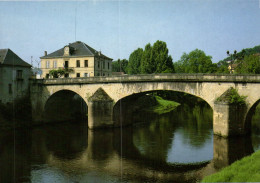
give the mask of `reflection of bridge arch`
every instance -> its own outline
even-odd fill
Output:
[[[90,171],[96,171],[118,177],[121,177],[123,171],[123,177],[129,180],[136,179],[168,182],[169,181],[182,181],[195,182],[202,179],[205,176],[216,172],[222,168],[229,165],[239,159],[252,153],[252,145],[250,140],[245,138],[227,139],[216,137],[214,137],[214,155],[212,160],[207,162],[201,162],[193,164],[172,164],[164,162],[157,162],[144,156],[137,152],[137,149],[133,145],[129,137],[124,140],[130,140],[130,142],[125,141],[130,152],[124,153],[124,151],[128,149],[123,149],[123,157],[121,154],[121,150],[119,146],[117,147],[118,142],[114,141],[118,138],[110,136],[110,138],[105,138],[111,140],[114,142],[107,141],[108,147],[110,151],[109,155],[105,155],[106,158],[101,161],[94,157],[97,151],[102,152],[102,148],[98,150],[95,143],[105,144],[99,134],[94,134],[97,132],[89,131],[88,140],[88,145],[84,151],[75,159],[63,159],[56,156],[51,152],[46,159],[46,163],[61,170],[67,174],[73,173],[80,174]],[[134,150],[130,150],[132,147]]]
[[[196,179],[195,172],[200,169],[206,166],[210,162],[205,162],[197,163],[192,165],[184,164],[169,164],[165,162],[158,162],[148,158],[140,154],[134,145],[131,139],[131,135],[127,135],[123,137],[124,141],[123,155],[120,146],[120,138],[118,138],[118,134],[112,131],[104,136],[102,136],[102,131],[88,131],[88,146],[75,159],[64,159],[57,156],[53,153],[49,153],[48,157],[46,159],[46,163],[63,171],[64,173],[69,174],[72,172],[78,174],[89,172],[96,171],[118,177],[120,177],[123,171],[123,177],[129,180],[134,179],[149,180],[160,180],[164,181],[175,180],[186,180],[188,181]],[[102,146],[105,142],[105,147],[101,149],[97,147],[102,147]],[[107,149],[109,149],[109,154],[106,153]],[[99,159],[97,156],[98,153]]]

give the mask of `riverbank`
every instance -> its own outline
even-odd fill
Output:
[[[148,106],[148,108],[144,111],[153,112],[158,114],[162,114],[167,113],[173,110],[178,106],[180,105],[180,104],[174,101],[166,100],[159,96],[153,96],[153,98],[152,99],[156,101],[156,105]]]
[[[229,166],[223,169],[219,172],[206,177],[201,181],[204,182],[259,182],[260,180],[260,150],[257,151],[251,155],[244,158],[235,162]]]

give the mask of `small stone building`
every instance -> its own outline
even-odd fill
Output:
[[[0,103],[1,103],[5,104],[9,102],[13,102],[16,98],[24,96],[27,94],[29,86],[29,79],[31,76],[31,65],[26,62],[23,60],[18,56],[10,49],[0,49]]]
[[[112,76],[112,59],[104,55],[99,51],[97,51],[86,44],[82,42],[78,41],[73,43],[69,44],[58,50],[54,52],[49,54],[45,50],[45,55],[41,57],[41,62],[42,78],[51,78],[49,71],[54,70],[62,69],[66,72],[63,77],[68,77],[72,78],[79,77],[105,76]]]

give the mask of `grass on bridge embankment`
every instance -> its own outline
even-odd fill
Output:
[[[201,181],[204,182],[260,182],[260,150],[258,150],[258,151],[249,156],[245,157],[242,159],[235,162],[231,165],[223,169],[219,172],[206,177]]]
[[[148,108],[147,111],[151,111],[157,113],[157,114],[161,114],[169,112],[176,108],[176,107],[180,105],[180,104],[174,101],[166,100],[159,96],[154,96],[157,102],[157,105],[153,106]]]

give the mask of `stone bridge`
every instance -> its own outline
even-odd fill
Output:
[[[213,110],[213,129],[214,133],[222,136],[241,135],[250,132],[251,113],[253,113],[256,106],[260,100],[260,75],[222,75],[200,74],[154,74],[150,75],[140,75],[124,76],[102,77],[76,78],[37,80],[32,80],[30,88],[33,121],[42,121],[46,103],[54,94],[63,91],[71,91],[79,95],[84,100],[88,107],[88,127],[91,129],[109,126],[119,126],[123,124],[113,120],[113,114],[114,106],[124,98],[135,94],[152,91],[161,90],[169,90],[187,93],[198,97],[204,100],[210,105]],[[216,102],[217,97],[218,98],[231,87],[235,88],[241,96],[246,96],[246,106],[231,105],[226,102]]]

